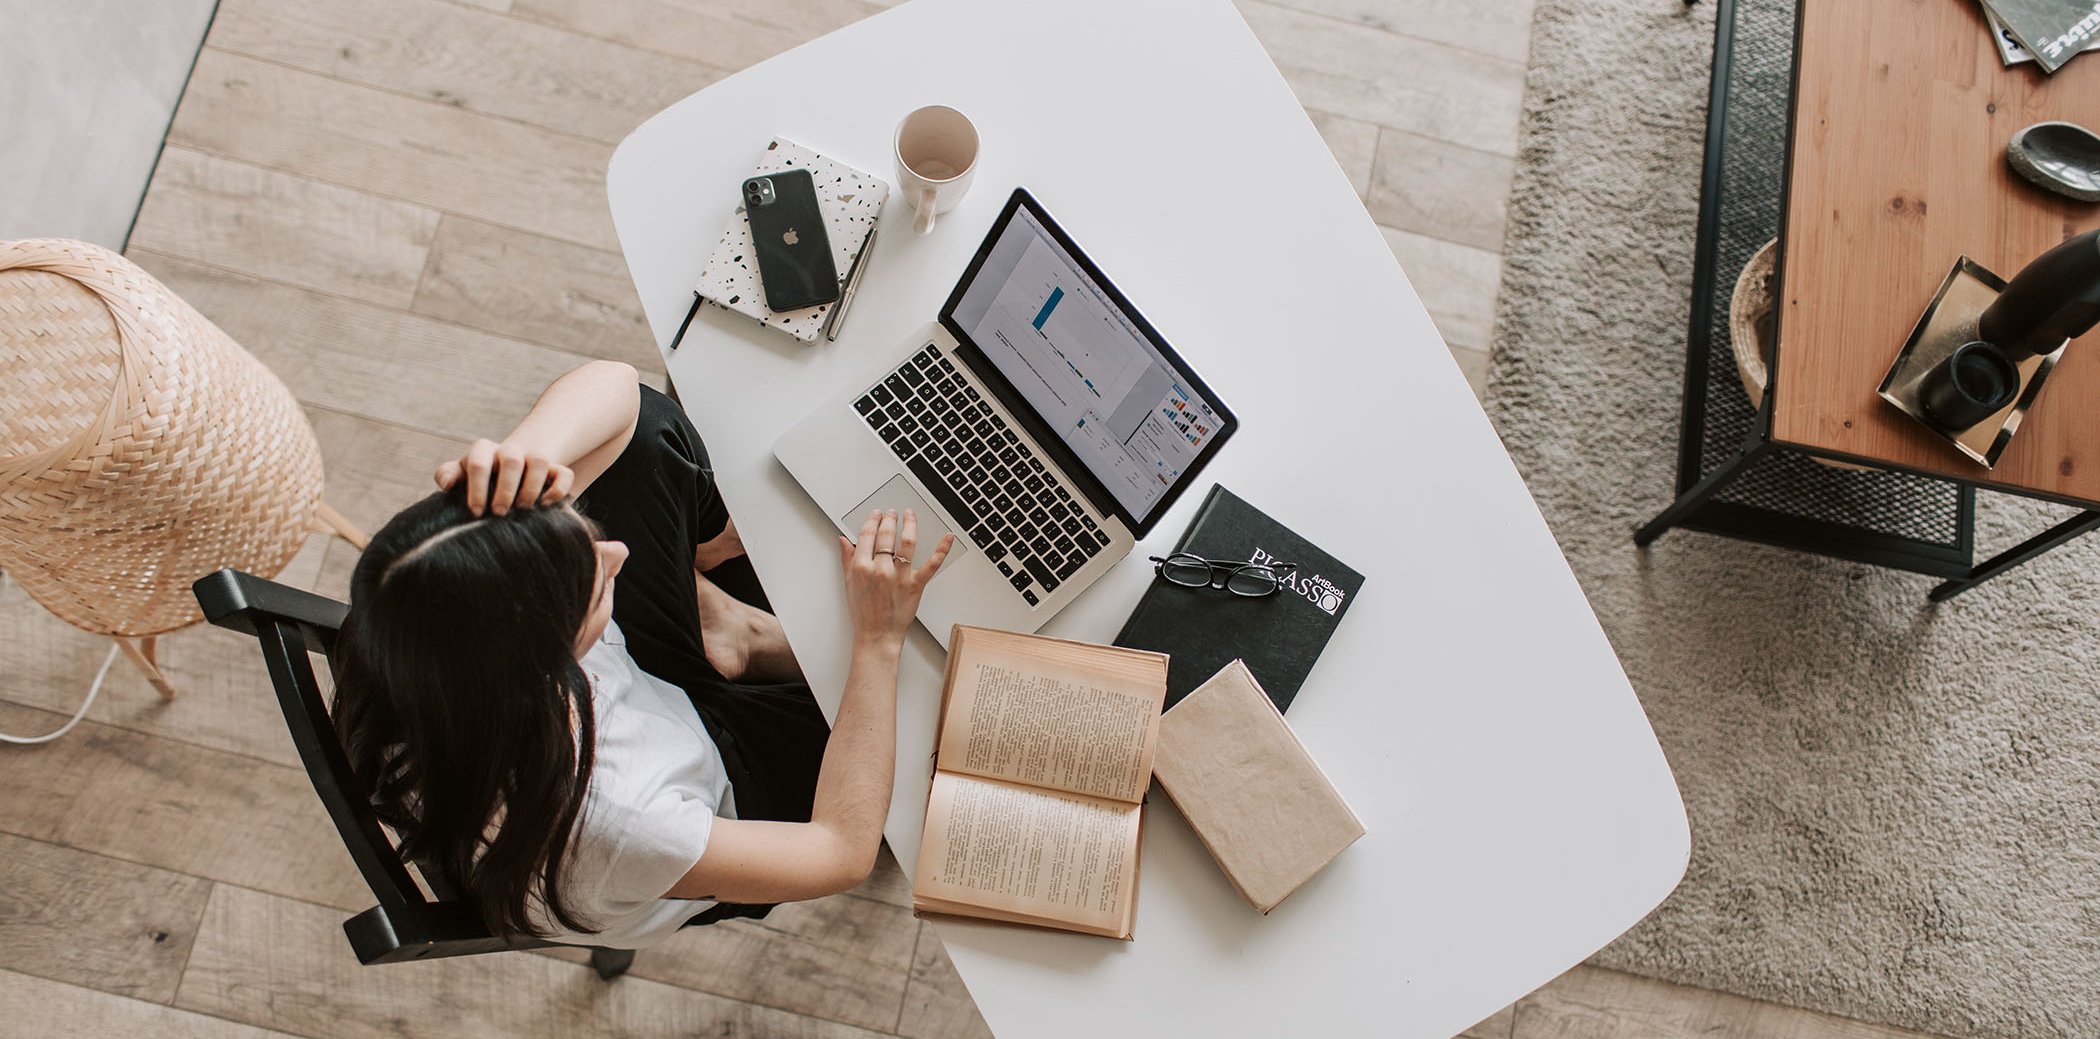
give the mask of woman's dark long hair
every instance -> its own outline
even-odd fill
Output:
[[[363,779],[379,816],[401,835],[403,856],[473,894],[493,934],[549,936],[527,913],[536,898],[562,927],[578,932],[594,929],[570,910],[559,892],[565,853],[582,808],[592,768],[595,731],[589,683],[575,657],[575,641],[594,600],[596,561],[591,532],[570,509],[542,507],[474,517],[458,486],[406,507],[373,537],[352,575],[350,609],[331,658],[338,681],[334,715],[355,773]]]

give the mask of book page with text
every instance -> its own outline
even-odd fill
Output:
[[[1001,782],[941,773],[935,775],[913,891],[922,908],[940,908],[939,903],[983,908],[1006,914],[1066,922],[1100,933],[1127,934],[1135,892],[1141,805],[1031,789]]]
[[[981,629],[958,628],[936,756],[939,769],[1129,802],[1141,801],[1149,784],[1165,685],[1166,658],[1161,655]]]

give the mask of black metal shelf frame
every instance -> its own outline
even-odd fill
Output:
[[[1718,0],[1694,265],[1674,502],[1635,533],[1636,545],[1646,546],[1671,528],[1682,528],[1947,578],[1930,596],[1938,602],[2100,525],[2100,513],[2085,512],[1983,564],[1973,566],[1975,486],[1966,482],[1888,468],[1861,471],[1827,466],[1816,459],[1847,460],[1840,456],[1776,443],[1771,439],[1773,392],[1755,409],[1735,378],[1725,297],[1716,292],[1723,276],[1740,270],[1765,242],[1779,238],[1780,270],[1784,271],[1784,225],[1798,63],[1799,7],[1793,0]],[[1775,275],[1774,299],[1785,298]]]

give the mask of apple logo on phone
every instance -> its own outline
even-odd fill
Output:
[[[786,245],[791,246],[797,245],[799,241],[799,236],[795,229],[789,227],[783,235],[783,240]]]

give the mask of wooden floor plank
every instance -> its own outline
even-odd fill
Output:
[[[342,492],[330,495],[346,518],[369,534],[381,528],[397,511],[437,490],[432,474],[439,463],[459,457],[469,442],[467,438],[431,433],[341,410],[309,405],[306,409],[322,448],[329,486]],[[348,590],[318,575],[310,589],[340,599]],[[508,426],[489,429],[480,435],[500,436]],[[520,416],[529,405],[529,397],[518,404]],[[343,553],[354,558],[355,550]]]
[[[439,215],[433,210],[178,147],[165,149],[130,240],[133,247],[207,260],[224,267],[387,306],[406,307],[412,298],[436,233]]]
[[[431,101],[419,100],[219,50],[207,42],[170,131],[170,143],[371,193],[605,249],[618,248],[604,194],[604,172],[613,148],[604,142],[553,132]]]
[[[321,460],[328,468],[328,496],[344,516],[367,533],[377,531],[399,511],[438,489],[431,476],[439,463],[459,457],[466,447],[467,440],[374,420],[329,407],[307,406],[307,418],[313,422],[313,434],[321,443]],[[301,587],[336,599],[349,594],[349,587],[325,576],[330,568],[323,565],[311,583]],[[352,547],[335,542],[350,559],[358,555]],[[519,404],[519,417],[531,403],[528,399]],[[489,437],[499,437],[503,430],[488,430]]]
[[[1350,181],[1360,200],[1367,197],[1375,164],[1379,129],[1377,125],[1323,112],[1307,111],[1310,117]]]
[[[432,319],[205,266],[165,254],[138,249],[131,256],[277,372],[302,402],[418,429],[465,442],[481,436],[499,436],[520,420],[545,385],[590,358]]]
[[[1304,106],[1503,155],[1515,155],[1524,77],[1523,65],[1276,5],[1265,0],[1239,0],[1237,6]]]
[[[1513,1039],[1515,1005],[1511,1004],[1458,1035],[1457,1039]]]
[[[740,69],[879,11],[880,6],[860,0],[515,0],[510,10],[515,16],[728,69]]]
[[[457,216],[446,216],[439,226],[430,259],[414,296],[412,311],[559,349],[625,361],[642,370],[661,372],[664,366],[623,258],[616,252],[590,248]]]
[[[437,0],[222,0],[209,36],[213,47],[448,105],[615,144],[655,112],[726,74],[721,68]]]
[[[1932,1039],[1920,1033],[1857,1021],[1591,967],[1578,967],[1517,1003],[1512,1039],[1617,1039],[1628,1035],[1651,1039]]]
[[[1461,243],[1499,254],[1505,233],[1508,186],[1515,168],[1512,159],[1429,137],[1389,129],[1382,132],[1366,207],[1380,225]]]
[[[291,1039],[285,1034],[81,987],[0,970],[0,1021],[6,1021],[7,1034],[38,1039],[111,1039],[115,1037],[149,1037],[153,1039]]]
[[[909,908],[912,903],[910,878],[904,875],[885,841],[879,852],[876,865],[869,877],[853,893],[863,897],[870,898]]]
[[[1281,5],[1350,22],[1366,27],[1443,44],[1520,64],[1527,59],[1533,0],[1273,0]]]
[[[992,1034],[948,957],[933,926],[922,921],[910,978],[897,1028],[897,1034],[908,1039],[991,1039]]]
[[[360,967],[345,942],[335,910],[223,885],[213,890],[176,1006],[305,1035],[350,1039],[509,1039],[520,1036],[619,1036],[625,1039],[682,1039],[698,1035],[760,1039],[870,1039],[878,1033],[691,991],[632,975],[609,985],[583,966],[529,953],[501,953],[372,968]],[[652,951],[637,956],[638,968]]]
[[[1449,345],[1484,351],[1489,349],[1501,273],[1501,259],[1499,253],[1391,228],[1380,229],[1430,316]]]
[[[208,881],[19,837],[0,835],[0,970],[88,986],[111,994],[162,1003],[172,1001],[211,886]]]
[[[1450,352],[1458,365],[1477,401],[1483,400],[1489,371],[1489,352],[1456,346],[1451,346]]]
[[[9,748],[0,758],[0,831],[136,863],[358,911],[372,902],[303,771],[85,721],[63,739],[38,747]],[[0,730],[46,731],[60,716],[0,702]]]
[[[778,906],[764,921],[739,920],[685,930],[668,941],[639,953],[629,974],[684,988],[884,1032],[893,1028],[912,968],[919,923],[907,908],[848,894]],[[575,963],[587,962],[582,950],[547,950],[543,953]]]

